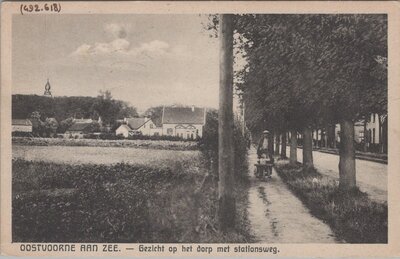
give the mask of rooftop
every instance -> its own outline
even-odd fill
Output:
[[[191,107],[164,107],[163,112],[162,119],[162,123],[171,124],[183,124],[181,123],[188,124],[205,124],[205,120],[206,110],[205,108]]]
[[[83,123],[77,122],[79,123],[75,123],[69,127],[67,131],[82,131],[84,130],[92,124],[90,123]]]
[[[131,129],[136,130],[138,129],[144,124],[151,119],[149,118],[139,117],[136,117],[132,118],[126,118],[126,122],[127,124]]]
[[[12,125],[27,126],[32,126],[32,122],[28,119],[12,119]]]

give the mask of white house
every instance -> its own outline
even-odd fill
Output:
[[[12,119],[12,132],[32,132],[32,122],[28,119]]]
[[[387,128],[386,129],[387,124],[386,115],[379,116],[379,115],[374,113],[369,116],[366,122],[366,132],[364,132],[364,121],[362,120],[356,121],[354,124],[355,141],[358,143],[362,142],[366,138],[367,142],[371,144],[379,144],[385,141],[386,134]],[[340,124],[335,124],[335,139],[340,142]],[[378,121],[381,120],[381,124],[380,121]]]
[[[184,139],[192,139],[201,138],[203,134],[203,128],[205,124],[206,120],[206,108],[198,108],[193,106],[191,107],[164,107],[162,115],[162,134],[170,136],[176,136],[180,137]]]
[[[157,135],[161,135],[162,133],[162,128],[157,126],[150,118],[144,117],[140,117],[142,118],[126,118],[125,117],[124,122],[121,126],[116,129],[116,135],[122,135],[126,138],[131,135],[139,134],[148,136]]]
[[[129,134],[132,130],[129,126],[125,124],[121,124],[116,130],[116,136],[121,135],[126,138],[130,135]]]

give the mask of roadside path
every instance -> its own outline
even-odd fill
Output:
[[[260,181],[254,177],[254,165],[257,160],[256,150],[252,147],[249,151],[249,164],[251,180],[251,186],[249,190],[249,207],[248,209],[251,226],[258,242],[263,243],[338,243],[332,231],[329,226],[311,215],[309,211],[295,195],[291,192],[280,178],[275,171],[273,171],[272,178],[265,182]]]

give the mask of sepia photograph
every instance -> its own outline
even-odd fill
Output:
[[[276,255],[281,251],[277,244],[365,244],[388,245],[390,199],[388,157],[392,155],[390,147],[399,140],[390,136],[391,127],[399,122],[395,111],[389,109],[389,14],[382,12],[289,13],[281,12],[169,12],[161,13],[114,12],[73,13],[62,3],[20,2],[10,16],[10,26],[2,29],[2,68],[7,63],[8,68],[2,70],[2,88],[6,81],[9,87],[8,102],[2,102],[2,153],[9,142],[10,178],[2,171],[2,183],[9,181],[10,243],[18,244],[19,252],[45,252],[68,251],[70,244],[148,244],[124,249],[139,252],[164,252],[165,244],[193,244],[179,246],[179,252],[195,252],[207,254],[218,252],[258,255]],[[216,251],[206,244],[233,244]],[[97,251],[96,245],[79,249]],[[8,45],[10,49],[8,60],[3,55]],[[4,45],[6,29],[11,37]],[[5,82],[4,71],[11,71]]]

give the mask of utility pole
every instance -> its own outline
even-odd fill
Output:
[[[235,211],[234,182],[233,133],[233,46],[233,14],[221,14],[219,17],[220,24],[219,28],[220,50],[220,75],[219,98],[219,126],[218,130],[219,134],[219,181],[218,185],[219,201],[219,205],[218,214],[221,230],[225,232],[230,229],[234,228]]]

